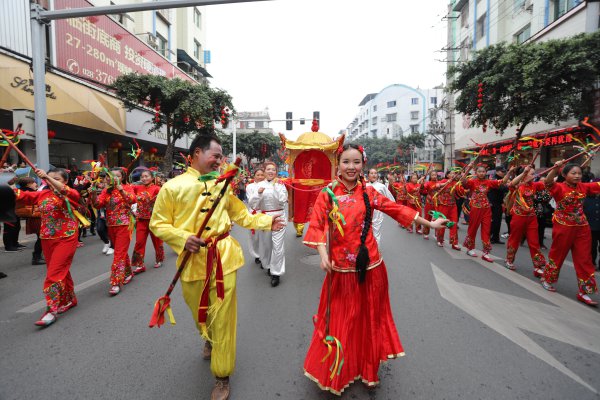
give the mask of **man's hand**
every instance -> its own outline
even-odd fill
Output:
[[[261,194],[264,192],[265,188],[263,187],[259,187],[258,189],[258,193]]]
[[[201,238],[199,238],[194,235],[193,235],[187,238],[184,248],[191,253],[198,253],[201,247],[205,245],[205,241]]]
[[[278,216],[273,218],[271,228],[272,231],[279,231],[285,227],[286,225],[284,218],[280,216]]]

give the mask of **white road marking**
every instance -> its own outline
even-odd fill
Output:
[[[110,275],[110,272],[106,272],[96,277],[75,286],[75,292],[79,292],[85,289],[103,281],[107,281]],[[41,301],[16,311],[19,313],[33,313],[41,310],[46,307],[46,301]]]

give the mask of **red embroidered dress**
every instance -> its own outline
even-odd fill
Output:
[[[123,185],[123,189],[124,193],[122,195],[115,187],[110,194],[108,188],[103,190],[97,199],[94,205],[97,208],[105,208],[107,214],[106,218],[107,226],[116,226],[129,225],[130,221],[131,205],[136,202],[136,196],[131,186],[127,185]]]
[[[421,196],[422,185],[417,183],[417,184],[408,182],[405,186],[407,194],[407,205],[415,210],[420,211],[422,207]]]
[[[395,195],[397,202],[403,202],[407,201],[408,197],[405,187],[406,183],[404,182],[394,182],[392,186],[394,190],[392,191]]]
[[[545,186],[543,182],[530,182],[526,184],[521,184],[516,188],[510,188],[511,191],[516,191],[513,205],[510,211],[512,215],[527,216],[535,216],[535,209],[533,203],[536,192],[544,190]]]
[[[470,191],[470,200],[469,225],[467,235],[463,244],[468,250],[473,250],[475,246],[475,237],[481,225],[481,238],[484,254],[489,254],[492,247],[490,241],[491,219],[491,210],[487,195],[489,190],[498,188],[502,184],[502,180],[493,180],[474,178],[467,180],[464,184],[464,188]]]
[[[580,292],[590,294],[597,291],[597,286],[594,274],[595,267],[591,259],[591,231],[583,210],[583,202],[586,196],[600,194],[600,183],[579,183],[574,186],[569,186],[566,182],[554,183],[547,188],[556,201],[557,206],[553,216],[552,243],[544,273],[544,280],[551,284],[557,281],[563,262],[569,251],[571,251]]]
[[[490,189],[497,189],[501,184],[503,180],[493,180],[483,179],[473,178],[475,179],[470,179],[465,182],[464,188],[471,191],[470,198],[470,206],[477,208],[490,208],[490,204],[488,199],[487,194]]]
[[[150,236],[155,250],[155,258],[157,263],[164,261],[164,250],[162,241],[155,236],[149,229],[149,221],[151,217],[156,198],[160,190],[160,186],[152,184],[148,185],[133,185],[132,187],[137,199],[137,204],[136,217],[137,221],[136,230],[136,241],[131,262],[133,266],[140,266],[145,267],[144,262],[146,244],[148,236]]]
[[[71,207],[75,207],[80,197],[79,193],[65,185],[61,193],[61,198],[53,190],[33,191],[16,190],[16,196],[18,201],[26,205],[37,205],[40,212],[41,222],[40,234],[42,249],[47,263],[45,280],[43,286],[48,312],[57,313],[60,307],[78,303],[75,295],[73,282],[70,272],[70,268],[77,246],[78,220],[68,212],[65,196],[70,203]]]
[[[50,239],[67,238],[77,233],[78,223],[77,219],[69,214],[67,206],[63,197],[59,197],[53,190],[33,191],[28,191],[16,190],[17,200],[27,205],[37,205],[41,218],[40,239]],[[69,199],[73,209],[80,199],[79,193],[75,190],[65,186],[61,194]]]
[[[356,269],[356,261],[365,214],[365,208],[362,183],[349,190],[339,180],[332,189],[338,200],[340,212],[344,215],[346,223],[343,227],[344,237],[335,226],[330,243],[334,267],[331,278],[329,334],[340,340],[344,353],[344,363],[339,374],[331,375],[330,367],[334,357],[329,357],[325,362],[321,362],[327,353],[327,348],[322,341],[325,332],[328,291],[328,277],[323,284],[317,313],[314,317],[315,329],[304,364],[305,374],[323,389],[339,394],[356,379],[361,379],[371,387],[378,383],[379,363],[405,354],[403,350],[392,316],[388,293],[387,271],[371,229],[367,233],[365,244],[369,252],[370,261],[364,282],[359,284]],[[328,214],[331,209],[331,201],[327,193],[321,192],[316,201],[304,242],[307,246],[315,248],[319,244],[325,245],[329,228]],[[366,187],[367,193],[372,209],[384,212],[405,226],[409,226],[418,215],[414,210],[391,201],[371,187]]]
[[[155,201],[159,191],[160,191],[160,187],[156,185],[151,184],[149,185],[133,185],[132,187],[136,197],[137,204],[136,217],[138,220],[143,219],[150,219],[152,215],[152,212]]]

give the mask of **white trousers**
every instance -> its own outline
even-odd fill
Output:
[[[372,224],[373,234],[375,238],[378,245],[380,245],[381,235],[381,228],[383,221],[384,217],[382,212],[375,210],[373,211]]]
[[[270,231],[260,231],[259,238],[259,249],[260,259],[264,268],[270,270],[271,275],[282,276],[285,272],[285,258],[284,249],[285,227],[281,230],[276,232]],[[283,216],[285,219],[285,211],[274,211],[272,212],[263,212],[266,214],[274,217],[279,216]]]
[[[251,232],[253,231],[249,231],[250,236],[249,237],[249,252],[252,258],[260,258],[259,241],[259,237],[261,233],[264,234],[264,232],[259,230],[254,230],[254,233]]]

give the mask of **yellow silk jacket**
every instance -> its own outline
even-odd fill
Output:
[[[192,235],[196,234],[213,203],[211,199],[215,200],[224,183],[215,184],[215,180],[204,182],[199,182],[200,172],[188,166],[187,172],[167,182],[161,189],[157,197],[150,222],[150,228],[153,233],[168,244],[179,256],[177,262],[178,267],[184,256],[184,247],[187,239]],[[205,230],[202,234],[202,238],[216,237],[230,231],[233,222],[245,228],[265,230],[271,230],[272,217],[262,214],[251,215],[242,201],[240,201],[229,188],[218,205],[210,219]],[[217,243],[217,247],[220,252],[224,275],[231,273],[244,265],[244,258],[241,246],[231,235]],[[192,255],[181,275],[181,280],[187,282],[205,280],[207,249],[203,246],[198,253]]]

